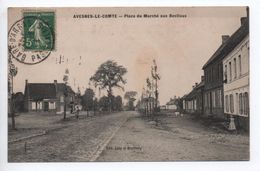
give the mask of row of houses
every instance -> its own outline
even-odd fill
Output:
[[[204,72],[204,76],[201,77],[200,83],[195,84],[190,92],[182,97],[183,103],[183,110],[187,113],[196,113],[208,117],[213,117],[225,119],[229,120],[229,129],[235,129],[238,127],[249,128],[249,14],[247,8],[247,17],[241,17],[241,25],[231,36],[225,35],[222,36],[222,43],[215,52],[204,65],[202,68]]]

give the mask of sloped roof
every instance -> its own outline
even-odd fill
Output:
[[[219,58],[223,58],[229,54],[249,33],[249,22],[248,17],[245,22],[241,25],[239,29],[234,32],[228,40],[224,43],[220,45],[220,46],[206,63],[204,64],[203,69],[204,69],[210,64],[214,61]]]
[[[178,99],[170,99],[170,101],[165,104],[167,105],[176,105]]]
[[[56,89],[54,84],[52,83],[28,83],[27,85],[29,96],[32,99],[55,99],[56,97]]]
[[[205,83],[204,81],[201,81],[197,86],[192,89],[189,93],[183,96],[183,99],[190,99],[194,97],[197,93],[199,89],[203,87]]]
[[[57,83],[57,91],[60,92],[65,92],[65,87],[66,87],[65,83]],[[70,93],[74,93],[74,92],[71,87],[67,85],[67,91]]]
[[[31,99],[56,99],[56,90],[55,83],[29,83],[27,84],[28,92],[30,94],[28,94]],[[66,86],[64,83],[57,83],[57,92],[65,92],[65,88]],[[67,85],[67,91],[70,93],[74,93],[74,92],[69,85],[68,87]]]

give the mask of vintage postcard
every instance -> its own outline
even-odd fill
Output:
[[[8,9],[8,114],[8,158],[8,162],[121,162],[204,161],[250,161],[249,138],[250,113],[249,96],[249,59],[250,55],[249,30],[249,6],[209,7],[133,7],[35,8],[17,7]]]

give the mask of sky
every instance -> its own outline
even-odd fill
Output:
[[[69,69],[69,84],[76,91],[78,86],[82,93],[89,85],[89,79],[95,72],[100,64],[108,60],[113,60],[127,68],[125,91],[114,89],[114,94],[123,96],[126,91],[137,91],[139,98],[143,88],[146,84],[145,79],[150,76],[150,71],[153,59],[155,59],[158,65],[158,71],[161,77],[159,84],[159,100],[162,105],[175,96],[181,96],[190,92],[195,82],[199,82],[203,73],[202,67],[221,44],[221,35],[230,35],[236,31],[240,25],[240,17],[246,16],[246,7],[196,7],[182,8],[177,8],[61,8],[43,9],[54,11],[56,15],[55,34],[55,49],[46,60],[38,64],[32,65],[27,65],[14,61],[14,63],[18,68],[18,73],[14,80],[14,92],[24,92],[25,80],[31,83],[47,83],[55,81],[62,82],[65,69]],[[182,14],[188,16],[184,18],[124,18],[125,14],[131,15],[156,14]],[[100,18],[96,19],[90,18],[73,18],[74,14],[113,14],[122,15],[122,18],[106,19]],[[9,19],[8,23],[9,29],[14,22],[22,17],[22,12],[19,8],[9,10]],[[90,85],[95,91],[97,96],[106,95],[105,91],[99,93],[97,89]],[[59,63],[60,56],[64,57],[64,62]]]

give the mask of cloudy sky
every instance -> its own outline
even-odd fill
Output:
[[[157,60],[159,73],[161,77],[159,84],[159,99],[161,104],[165,104],[171,97],[178,96],[182,96],[187,93],[192,89],[192,85],[199,81],[203,73],[202,68],[203,64],[208,60],[221,43],[221,35],[231,35],[240,25],[240,17],[246,16],[246,11],[245,7],[238,7],[206,8],[192,7],[190,8],[101,8],[65,8],[47,9],[56,12],[56,48],[46,60],[36,65],[26,65],[15,61],[14,63],[18,68],[18,74],[14,80],[14,88],[15,92],[24,91],[25,79],[31,82],[43,83],[48,82],[53,82],[55,79],[61,82],[66,68],[70,70],[69,81],[75,91],[79,86],[82,92],[88,86],[89,78],[93,75],[100,64],[111,59],[126,67],[129,71],[126,75],[127,83],[125,86],[125,91],[132,90],[137,91],[139,96],[145,83],[145,79],[150,76],[150,70],[153,58]],[[181,14],[188,16],[185,18],[135,18],[95,19],[85,18],[77,19],[73,18],[74,14],[115,14],[124,16],[124,14],[136,15],[139,14]],[[9,27],[17,20],[21,18],[22,14],[21,9],[12,9],[9,13]],[[124,95],[123,91],[115,90],[115,94]],[[64,62],[59,64],[60,55],[64,57]],[[95,94],[99,95],[98,90]]]

